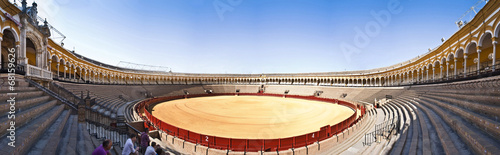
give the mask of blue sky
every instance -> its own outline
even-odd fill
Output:
[[[40,16],[47,18],[49,22],[66,36],[65,47],[90,58],[113,65],[121,61],[170,67],[173,72],[206,73],[287,73],[326,72],[350,70],[362,70],[388,66],[408,60],[418,55],[426,53],[428,48],[439,46],[441,37],[448,38],[459,29],[454,23],[478,0],[347,0],[343,1],[337,0],[49,0],[38,1]],[[384,16],[373,16],[385,12],[390,14],[390,20]],[[360,36],[364,36],[365,40],[359,41]]]

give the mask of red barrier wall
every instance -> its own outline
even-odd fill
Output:
[[[174,135],[182,139],[192,143],[199,144],[212,148],[224,150],[228,149],[234,151],[244,151],[248,152],[265,151],[279,151],[306,146],[316,142],[324,140],[341,132],[356,123],[359,119],[363,117],[365,113],[365,108],[348,102],[335,99],[321,98],[310,96],[286,95],[289,98],[295,98],[335,103],[352,108],[356,112],[345,120],[333,126],[328,125],[320,128],[318,131],[298,136],[279,139],[239,139],[225,138],[199,134],[191,131],[175,127],[160,120],[153,116],[146,108],[153,104],[163,102],[170,100],[179,99],[186,97],[183,95],[181,96],[173,96],[147,99],[140,102],[135,108],[136,112],[146,121],[145,126],[153,125],[157,129],[161,130],[171,135]],[[224,95],[236,95],[233,93],[226,93],[222,94],[202,94],[188,95],[187,97],[198,97]],[[237,95],[269,96],[274,96],[281,97],[284,95],[276,94],[264,94],[260,93],[256,94],[246,93],[240,93]],[[360,109],[361,115],[358,119],[356,119],[357,113],[357,109]],[[145,112],[140,114],[141,109]]]

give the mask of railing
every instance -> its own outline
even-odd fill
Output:
[[[251,152],[260,151],[278,151],[287,150],[291,148],[297,148],[306,146],[316,142],[322,141],[339,133],[350,127],[359,121],[365,114],[365,110],[363,106],[355,105],[351,103],[335,99],[319,98],[312,96],[287,95],[287,97],[304,99],[321,101],[339,104],[353,109],[355,113],[345,120],[333,126],[327,125],[314,132],[298,136],[278,139],[240,139],[226,138],[200,134],[168,124],[154,117],[148,110],[150,105],[170,100],[179,99],[187,96],[176,96],[153,98],[142,101],[136,105],[135,110],[145,122],[145,127],[155,128],[163,131],[168,134],[173,135],[186,141],[191,143],[203,145],[211,148],[227,150]],[[221,95],[236,95],[233,93],[226,93],[222,94],[203,94],[189,95],[189,97],[214,96]],[[239,95],[275,96],[282,97],[284,96],[281,94],[263,94],[239,93]],[[357,109],[361,109],[361,117],[357,118]],[[146,115],[142,116],[142,111]]]
[[[138,130],[126,123],[126,129],[121,129],[115,126],[113,126],[87,118],[85,121],[86,121],[87,125],[87,129],[89,133],[99,139],[110,139],[113,141],[114,145],[118,145],[118,146],[123,148],[124,145],[127,139],[131,133],[136,134],[140,133]],[[100,114],[92,114],[95,115],[99,115],[97,116],[92,116],[100,120],[101,119],[107,116],[103,116]]]
[[[25,71],[25,67],[22,65],[16,64],[14,69],[15,74],[25,75],[26,74]],[[0,73],[10,73],[9,71],[8,62],[1,62],[0,65],[1,63]]]
[[[77,110],[75,103],[79,103],[77,102],[72,102],[63,97],[60,96],[56,93],[45,87],[44,87],[36,82],[31,80],[32,79],[26,78],[27,82],[41,90],[48,94],[57,99],[63,103],[64,103],[68,106],[75,110]]]
[[[52,80],[52,72],[49,71],[38,67],[27,64],[26,71],[26,76],[31,77],[35,77],[48,80]]]
[[[123,146],[130,134],[136,134],[141,133],[137,129],[131,126],[127,122],[120,122],[112,115],[108,115],[102,111],[91,108],[92,107],[85,106],[85,120],[87,124],[87,129],[91,135],[93,135],[100,139],[111,139],[116,146],[117,143],[120,147],[124,147]],[[122,126],[121,123],[125,123]],[[81,110],[83,109],[78,109]]]
[[[500,75],[500,64],[496,64],[495,66],[494,64],[495,70],[495,72],[492,71],[492,65],[481,65],[481,69],[478,71],[475,66],[467,68],[467,72],[463,73],[463,68],[457,70],[457,75],[451,75],[447,77],[445,72],[442,74],[444,74],[442,78],[438,78],[426,80],[422,79],[421,81],[414,82],[410,84],[402,84],[400,85],[405,85],[426,84],[432,84],[437,83],[452,82],[465,80],[469,80],[479,78],[491,76]]]
[[[79,103],[82,99],[82,98],[74,94],[68,90],[61,86],[53,82],[50,82],[49,85],[49,89],[54,92],[58,94],[60,96],[76,104]]]
[[[379,143],[381,139],[389,139],[391,134],[394,131],[398,129],[397,127],[399,124],[399,117],[397,117],[394,119],[388,120],[382,123],[378,124],[375,125],[375,130],[369,133],[365,134],[365,140],[363,143],[363,145],[370,145],[375,142]]]

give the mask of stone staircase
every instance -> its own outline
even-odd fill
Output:
[[[5,153],[10,154],[90,154],[96,146],[90,141],[85,140],[84,135],[88,135],[88,131],[83,127],[79,127],[76,112],[74,109],[68,107],[49,95],[35,87],[30,85],[23,76],[16,75],[14,90],[10,90],[7,75],[0,75],[0,144],[0,150]],[[7,144],[12,141],[7,137],[15,133],[15,147],[12,147]],[[12,108],[15,112],[15,119],[9,119],[8,114]],[[15,129],[13,133],[7,130],[11,127],[10,122],[15,120]],[[12,105],[7,101],[15,96],[15,105]]]

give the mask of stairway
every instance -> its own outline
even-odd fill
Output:
[[[12,92],[9,87],[7,75],[0,75],[0,138],[0,150],[5,153],[10,154],[91,154],[95,145],[86,145],[85,139],[79,138],[89,133],[83,128],[78,128],[78,122],[76,112],[74,109],[68,107],[64,104],[37,88],[30,85],[23,76],[15,75],[15,80],[16,84]],[[15,140],[14,147],[7,145],[11,141],[7,136],[14,134],[6,129],[11,128],[8,113],[12,107],[15,112]],[[11,105],[7,100],[14,97],[15,105]]]

